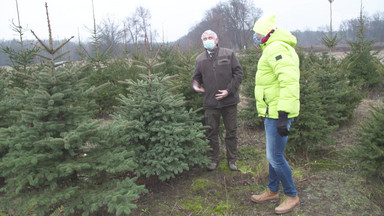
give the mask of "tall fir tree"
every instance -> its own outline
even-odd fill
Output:
[[[373,51],[373,47],[374,41],[368,40],[365,34],[367,29],[366,24],[366,19],[363,15],[362,6],[361,7],[359,21],[358,25],[355,28],[355,34],[358,39],[357,41],[348,41],[348,43],[351,47],[351,51],[344,60],[345,68],[349,75],[349,79],[352,85],[356,86],[359,88],[358,90],[368,91],[373,90],[377,87],[384,84],[384,68],[382,64],[377,56],[379,52]]]
[[[45,215],[61,208],[64,215],[88,215],[106,207],[109,213],[118,215],[127,214],[136,206],[132,201],[138,198],[140,193],[146,190],[141,186],[137,186],[127,173],[136,167],[132,158],[132,153],[124,146],[116,146],[110,142],[111,138],[104,127],[100,127],[100,122],[91,119],[93,103],[85,98],[94,92],[95,88],[85,88],[84,79],[78,79],[79,67],[56,67],[54,61],[59,57],[55,55],[68,41],[55,48],[52,45],[52,41],[50,25],[49,26],[49,46],[37,38],[40,44],[49,55],[42,57],[49,60],[41,69],[32,74],[26,82],[27,89],[16,88],[14,92],[15,98],[23,101],[24,106],[20,111],[16,110],[17,121],[9,127],[1,131],[0,145],[8,147],[8,151],[0,160],[0,175],[5,177],[6,183],[2,190],[5,194],[1,197],[2,211],[12,215],[26,215],[28,212],[35,215]],[[48,8],[46,3],[48,22],[49,24]]]

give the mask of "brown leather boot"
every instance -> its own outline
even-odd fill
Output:
[[[257,203],[261,203],[266,201],[277,202],[279,199],[279,193],[277,192],[272,192],[268,187],[267,189],[263,194],[257,195],[252,195],[251,198],[252,201]]]
[[[281,214],[289,212],[293,210],[293,208],[299,204],[299,198],[297,195],[294,197],[287,196],[287,199],[281,203],[278,207],[275,208],[275,213],[277,214]]]

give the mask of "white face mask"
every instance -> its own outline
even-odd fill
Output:
[[[207,40],[203,41],[204,48],[206,48],[208,50],[213,50],[215,48],[216,44],[215,45],[215,40]]]

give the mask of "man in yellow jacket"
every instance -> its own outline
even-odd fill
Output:
[[[261,57],[258,63],[258,67],[255,79],[255,95],[257,111],[259,116],[265,117],[264,123],[266,134],[266,152],[269,163],[269,181],[267,191],[259,195],[252,195],[251,200],[257,203],[268,201],[279,201],[279,187],[281,181],[284,193],[288,198],[275,209],[276,214],[281,214],[291,211],[295,206],[299,204],[299,198],[293,181],[291,169],[284,156],[284,151],[288,140],[289,130],[294,118],[299,115],[300,105],[300,89],[299,82],[300,78],[299,63],[299,59],[293,47],[296,45],[296,38],[288,31],[282,28],[277,28],[276,15],[269,15],[263,17],[256,21],[253,30],[255,31],[254,40],[256,44],[260,46],[263,52]]]

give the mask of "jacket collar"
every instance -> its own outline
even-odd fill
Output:
[[[219,52],[219,48],[218,45],[214,48],[213,52],[208,51],[207,49],[205,50],[207,58],[209,58],[210,60],[211,56],[210,53],[213,54],[213,57],[211,58],[215,59],[217,56]]]

